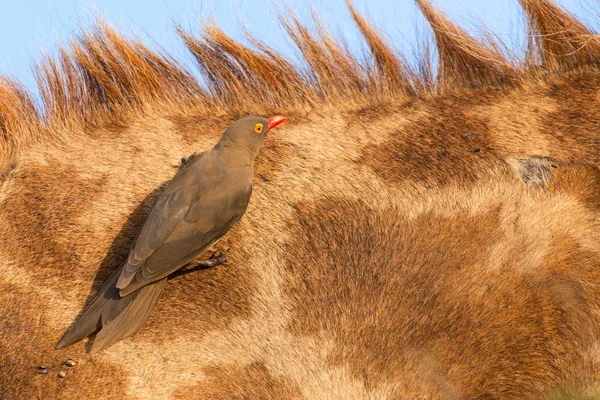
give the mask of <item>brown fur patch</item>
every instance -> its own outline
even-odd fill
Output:
[[[572,162],[581,163],[600,164],[600,99],[597,89],[600,85],[600,75],[598,71],[588,69],[577,74],[568,75],[550,82],[546,91],[546,96],[555,102],[555,109],[544,116],[544,124],[540,129],[548,138],[550,145],[551,156],[558,161],[568,160]]]
[[[591,291],[585,301],[579,293],[583,286],[592,291],[594,286],[582,283],[589,279],[594,283],[600,276],[596,255],[582,249],[567,237],[557,237],[551,261],[539,263],[540,272],[529,274],[514,268],[528,258],[529,248],[516,248],[507,251],[515,256],[495,271],[486,269],[482,263],[493,255],[493,246],[507,239],[498,207],[481,214],[460,213],[451,218],[425,214],[412,220],[405,219],[399,210],[376,212],[359,203],[337,200],[299,206],[294,229],[294,241],[288,246],[289,278],[286,290],[293,304],[293,316],[289,328],[294,334],[318,336],[323,331],[338,345],[330,359],[330,363],[347,365],[369,390],[385,383],[401,380],[407,384],[407,393],[428,393],[436,397],[451,395],[514,398],[538,396],[550,387],[559,377],[576,368],[581,349],[573,337],[580,338],[590,345],[593,337],[577,329],[589,329],[592,316],[585,315],[599,306]],[[578,265],[578,273],[570,268]]]
[[[15,169],[17,165],[13,162],[6,162],[2,164],[0,164],[0,183],[3,183],[8,177]]]
[[[481,92],[476,100],[457,96],[446,96],[432,102],[424,116],[418,116],[410,123],[403,126],[396,132],[390,135],[390,139],[382,144],[365,146],[359,162],[370,167],[385,180],[396,183],[408,180],[413,180],[435,188],[452,183],[460,185],[471,184],[492,167],[499,163],[493,142],[488,131],[488,120],[472,113],[474,104],[480,105],[493,101],[494,93]]]
[[[30,164],[19,169],[12,179],[11,185],[12,189],[2,204],[1,215],[6,224],[6,240],[2,240],[4,255],[12,258],[33,277],[45,285],[52,283],[64,293],[74,291],[73,285],[57,284],[64,280],[70,280],[74,270],[80,263],[78,255],[89,250],[87,240],[81,240],[79,235],[86,236],[87,230],[85,226],[78,223],[78,217],[90,207],[95,196],[103,190],[107,179],[86,177],[73,166],[68,167],[53,160],[52,165]]]
[[[167,117],[174,125],[174,131],[180,134],[187,145],[194,145],[200,140],[209,140],[213,138],[217,141],[219,136],[215,133],[225,131],[228,122],[232,122],[231,118],[226,118],[215,116],[210,117],[197,115],[187,115],[175,114]]]
[[[215,365],[204,368],[203,372],[207,375],[206,379],[195,385],[178,391],[173,398],[182,399],[246,399],[250,400],[257,399],[274,399],[289,400],[301,398],[300,390],[294,382],[286,377],[273,375],[262,362],[255,362],[243,367],[234,364],[224,365]]]
[[[386,103],[372,104],[355,108],[342,113],[348,122],[347,125],[347,129],[363,129],[368,130],[383,120],[389,119],[393,115],[398,112],[399,109],[404,113],[409,116],[415,111],[414,102],[413,100],[409,100],[399,106],[395,103]],[[355,126],[356,123],[359,127]]]

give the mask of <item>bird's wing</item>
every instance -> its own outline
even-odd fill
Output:
[[[135,241],[116,285],[122,296],[126,295],[149,283],[164,277],[191,261],[228,231],[242,215],[246,208],[250,195],[243,190],[223,190],[203,187],[202,178],[203,172],[199,160],[194,160],[195,164],[200,165],[194,169],[189,169],[174,178],[156,203]]]
[[[199,197],[199,184],[189,177],[191,169],[186,168],[179,171],[169,183],[159,198],[155,203],[134,242],[130,250],[128,258],[122,269],[117,284],[117,288],[125,287],[131,280],[139,268],[143,265],[146,260],[164,241],[175,229],[180,223],[194,201],[194,197]]]

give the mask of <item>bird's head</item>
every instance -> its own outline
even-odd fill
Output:
[[[275,115],[267,118],[255,116],[249,116],[239,119],[230,125],[225,132],[219,143],[221,145],[232,145],[247,149],[251,151],[256,156],[268,132],[275,127],[285,121],[286,117],[281,115]]]

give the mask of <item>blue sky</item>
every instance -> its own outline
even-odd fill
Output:
[[[359,44],[353,24],[343,0],[309,0],[305,1],[259,0],[19,0],[4,2],[0,16],[0,72],[12,75],[23,81],[28,87],[33,87],[32,65],[43,51],[53,52],[57,42],[65,42],[81,27],[89,26],[96,12],[128,35],[137,35],[150,45],[158,43],[189,65],[193,64],[175,34],[174,22],[192,31],[201,17],[213,15],[218,23],[229,33],[235,37],[240,37],[240,20],[244,21],[248,28],[272,46],[287,54],[293,54],[293,48],[281,32],[276,15],[276,7],[285,4],[291,5],[302,16],[309,16],[309,4],[318,12],[332,30],[343,33],[353,49],[358,49]],[[520,9],[516,0],[433,0],[436,4],[457,22],[469,29],[481,22],[509,43],[518,43],[524,36],[519,17]],[[425,25],[413,0],[354,0],[355,6],[386,32],[390,41],[399,47],[411,50],[415,45],[418,32],[423,32]],[[593,0],[558,0],[557,2],[587,22],[594,22]]]

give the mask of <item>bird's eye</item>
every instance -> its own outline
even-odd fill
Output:
[[[255,133],[260,134],[263,132],[263,124],[259,123],[257,124],[256,124],[254,129],[255,131]]]

